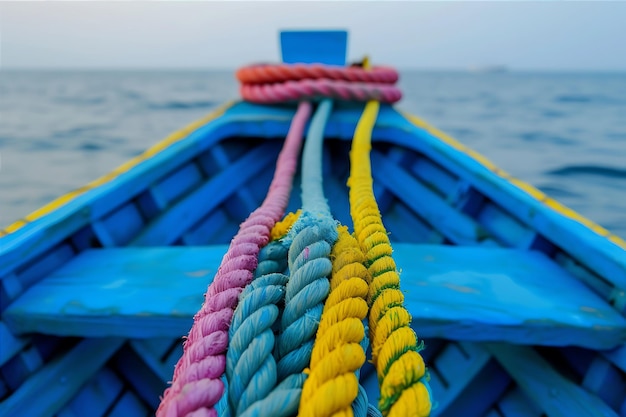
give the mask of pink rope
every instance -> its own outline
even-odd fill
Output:
[[[369,69],[365,69],[360,67],[350,67],[330,66],[319,64],[284,64],[272,65],[263,64],[244,67],[238,70],[236,74],[237,79],[242,83],[251,84],[274,83],[288,81],[295,81],[305,79],[325,79],[355,82],[385,83],[392,84],[398,80],[398,73],[394,68],[380,66]]]
[[[399,101],[402,96],[401,91],[394,86],[388,84],[351,82],[324,79],[289,81],[283,83],[271,84],[242,84],[240,91],[242,96],[245,100],[258,103],[274,103],[322,98],[331,98],[349,101],[364,101],[375,100],[386,103],[393,103]]]
[[[294,117],[284,145],[277,160],[275,174],[264,202],[240,226],[239,232],[232,240],[213,281],[206,292],[204,304],[194,318],[194,322],[184,346],[183,354],[175,367],[172,384],[165,392],[157,412],[157,417],[217,417],[214,406],[222,396],[224,389],[221,377],[225,370],[225,355],[228,345],[228,330],[239,295],[243,289],[253,278],[260,248],[269,242],[271,229],[277,221],[283,217],[289,199],[305,126],[309,118],[312,106],[306,102],[301,102]]]

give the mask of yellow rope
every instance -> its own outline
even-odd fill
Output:
[[[418,344],[417,338],[410,326],[411,316],[403,305],[404,298],[400,288],[400,280],[395,263],[392,257],[392,249],[374,196],[370,162],[371,134],[379,109],[379,102],[371,101],[367,104],[357,125],[350,154],[351,168],[348,184],[350,188],[350,208],[357,240],[365,254],[367,266],[372,278],[369,290],[368,301],[370,306],[369,321],[373,363],[377,370],[380,386],[379,408],[385,417],[407,416],[425,417],[429,415],[432,407],[429,391],[424,383],[425,371],[424,361],[418,351],[422,348]]]
[[[365,353],[360,343],[365,338],[365,330],[362,320],[367,316],[368,308],[366,300],[368,292],[369,274],[364,265],[365,258],[355,238],[348,233],[347,227],[341,225],[338,229],[339,236],[331,252],[333,263],[330,283],[331,291],[325,303],[311,357],[309,375],[304,384],[300,402],[299,417],[341,416],[352,417],[353,413],[351,405],[358,395],[358,382],[355,372],[365,363]]]
[[[277,240],[285,236],[298,218],[302,210],[297,210],[296,212],[292,212],[288,214],[280,221],[275,224],[271,231],[271,241]]]

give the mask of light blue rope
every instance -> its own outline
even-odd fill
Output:
[[[240,417],[265,417],[288,416],[296,415],[298,410],[302,387],[307,376],[302,373],[294,374],[288,377],[275,387],[269,395],[264,399],[256,402],[249,407]]]
[[[338,236],[336,223],[332,216],[323,192],[322,169],[322,153],[325,124],[332,110],[332,100],[325,100],[320,103],[311,121],[303,152],[302,165],[302,212],[290,231],[283,239],[283,244],[289,248],[288,263],[290,278],[286,285],[285,306],[281,320],[281,324],[274,355],[277,361],[277,379],[282,382],[268,395],[264,415],[279,417],[292,415],[297,412],[303,384],[307,376],[302,373],[309,364],[314,341],[321,317],[324,302],[328,295],[330,288],[328,277],[332,270],[330,255],[331,249]],[[293,409],[285,406],[285,392],[293,393],[297,395],[293,404]],[[287,382],[295,385],[288,385],[289,389],[284,389]]]
[[[231,342],[227,354],[227,370],[229,399],[231,415],[248,417],[267,416],[278,417],[297,414],[303,383],[307,376],[301,372],[309,365],[314,341],[321,317],[324,303],[330,290],[329,279],[332,269],[330,255],[331,249],[338,236],[335,222],[323,193],[322,170],[322,151],[325,125],[332,109],[332,100],[323,100],[312,119],[304,147],[302,165],[302,213],[282,242],[269,245],[261,251],[255,276],[259,276],[243,292],[231,325]],[[353,404],[356,417],[366,417],[368,404],[364,389],[360,388],[358,398]],[[285,307],[280,322],[280,330],[275,344],[272,328],[279,315],[277,304],[282,300],[284,294]],[[284,272],[284,250],[288,247],[289,279],[283,292],[279,291],[285,277],[275,272]]]
[[[273,327],[279,316],[278,304],[283,301],[288,277],[280,272],[285,271],[287,264],[287,249],[278,241],[266,245],[259,253],[259,261],[255,274],[255,278],[243,291],[233,317],[229,333],[230,342],[226,357],[226,375],[228,382],[228,403],[230,416],[239,416],[254,403],[265,398],[275,386],[277,381],[276,362],[272,354],[275,344]]]
[[[298,219],[282,241],[287,247],[291,247],[291,242],[300,231],[310,226],[315,225],[321,226],[325,231],[333,229],[325,239],[333,245],[337,238],[336,223],[332,217],[328,204],[323,191],[322,158],[324,131],[333,106],[333,100],[327,99],[321,101],[312,118],[303,151],[302,162],[301,188],[302,212]]]

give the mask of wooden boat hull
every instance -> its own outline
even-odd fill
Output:
[[[1,232],[0,263],[2,320],[0,324],[0,415],[65,416],[87,413],[96,416],[143,416],[153,413],[182,350],[180,345],[227,245],[241,222],[262,202],[272,177],[274,164],[296,107],[231,103],[189,128],[172,136],[104,177],[57,200]],[[401,269],[407,305],[414,318],[413,327],[426,344],[424,354],[436,403],[433,415],[518,416],[626,415],[626,261],[624,241],[510,176],[474,152],[416,118],[383,105],[374,130],[372,159],[375,193]],[[350,143],[362,106],[347,104],[337,106],[327,125],[324,155],[325,192],[335,218],[351,228],[347,194]],[[377,395],[377,379],[371,366],[360,375],[373,404]],[[297,176],[288,210],[300,208],[300,190]]]

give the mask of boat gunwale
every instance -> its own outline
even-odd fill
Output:
[[[483,156],[415,116],[409,115],[390,106],[383,106],[374,133],[374,141],[404,146],[421,153],[450,170],[536,232],[553,241],[556,234],[561,238],[556,243],[567,255],[574,255],[575,260],[596,270],[613,284],[626,289],[626,242],[528,184],[511,176]],[[36,246],[38,234],[87,210],[79,228],[94,220],[87,207],[130,177],[145,184],[147,173],[156,178],[160,176],[159,163],[184,150],[191,151],[202,142],[202,151],[229,136],[277,136],[287,130],[295,109],[287,106],[262,106],[236,101],[225,104],[198,121],[174,133],[133,159],[87,185],[62,196],[26,217],[32,220],[20,226],[12,226],[15,230],[0,236],[0,255],[16,252],[26,254],[29,259],[37,255],[19,245]],[[326,131],[328,136],[347,140],[351,139],[359,107],[348,106],[338,109],[329,121]],[[11,271],[15,265],[15,256],[4,256],[0,268],[0,273]],[[519,207],[532,209],[534,216],[526,217],[515,214]],[[222,126],[235,127],[233,132],[216,133]],[[263,126],[263,122],[278,122],[280,128]],[[54,242],[48,242],[48,248],[67,237],[67,233]],[[609,263],[592,261],[599,256]],[[385,134],[390,128],[396,134]],[[582,246],[574,242],[586,242]],[[544,235],[547,228],[551,234]],[[504,195],[507,201],[501,201]]]

